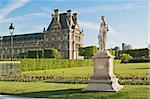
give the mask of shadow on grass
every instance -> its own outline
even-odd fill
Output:
[[[132,68],[135,69],[150,69],[150,67],[146,67],[144,68]]]
[[[32,99],[30,98],[43,98],[41,99],[45,98],[48,99],[46,98],[55,99],[148,99],[148,96],[138,96],[138,94],[132,94],[133,92],[130,94],[129,92],[115,92],[117,93],[113,92],[95,92],[81,91],[81,89],[67,89],[63,90],[54,90],[48,91],[32,92],[27,93],[15,94],[15,95],[13,94],[12,96],[15,96],[19,98],[20,97]]]
[[[77,94],[86,93],[91,93],[86,91],[81,91],[81,89],[67,89],[65,90],[56,90],[48,91],[34,92],[26,93],[18,94],[15,95],[19,96],[23,97],[21,96],[26,97],[41,98],[46,98],[50,97],[52,98],[55,97],[53,98],[59,97],[59,98],[63,97],[61,98],[66,97],[69,95]]]

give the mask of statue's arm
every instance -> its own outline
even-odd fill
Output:
[[[107,31],[109,31],[109,26],[107,22],[107,26],[105,27],[107,27]]]

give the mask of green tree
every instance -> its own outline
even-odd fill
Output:
[[[120,54],[120,58],[122,61],[122,62],[126,64],[128,61],[129,63],[129,60],[133,59],[132,55],[131,57],[130,54],[122,53],[124,54]]]
[[[126,47],[127,50],[131,50],[132,48],[131,44],[128,44]]]

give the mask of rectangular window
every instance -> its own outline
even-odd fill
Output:
[[[52,47],[54,47],[54,44],[52,42]]]

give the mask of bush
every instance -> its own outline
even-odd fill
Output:
[[[121,62],[122,61],[118,59],[114,59],[113,63],[114,61],[114,64],[120,64]]]
[[[129,55],[131,54],[122,53],[124,54],[120,54],[120,59],[121,59],[123,63],[125,63],[129,62],[129,59],[130,61],[133,57]]]

